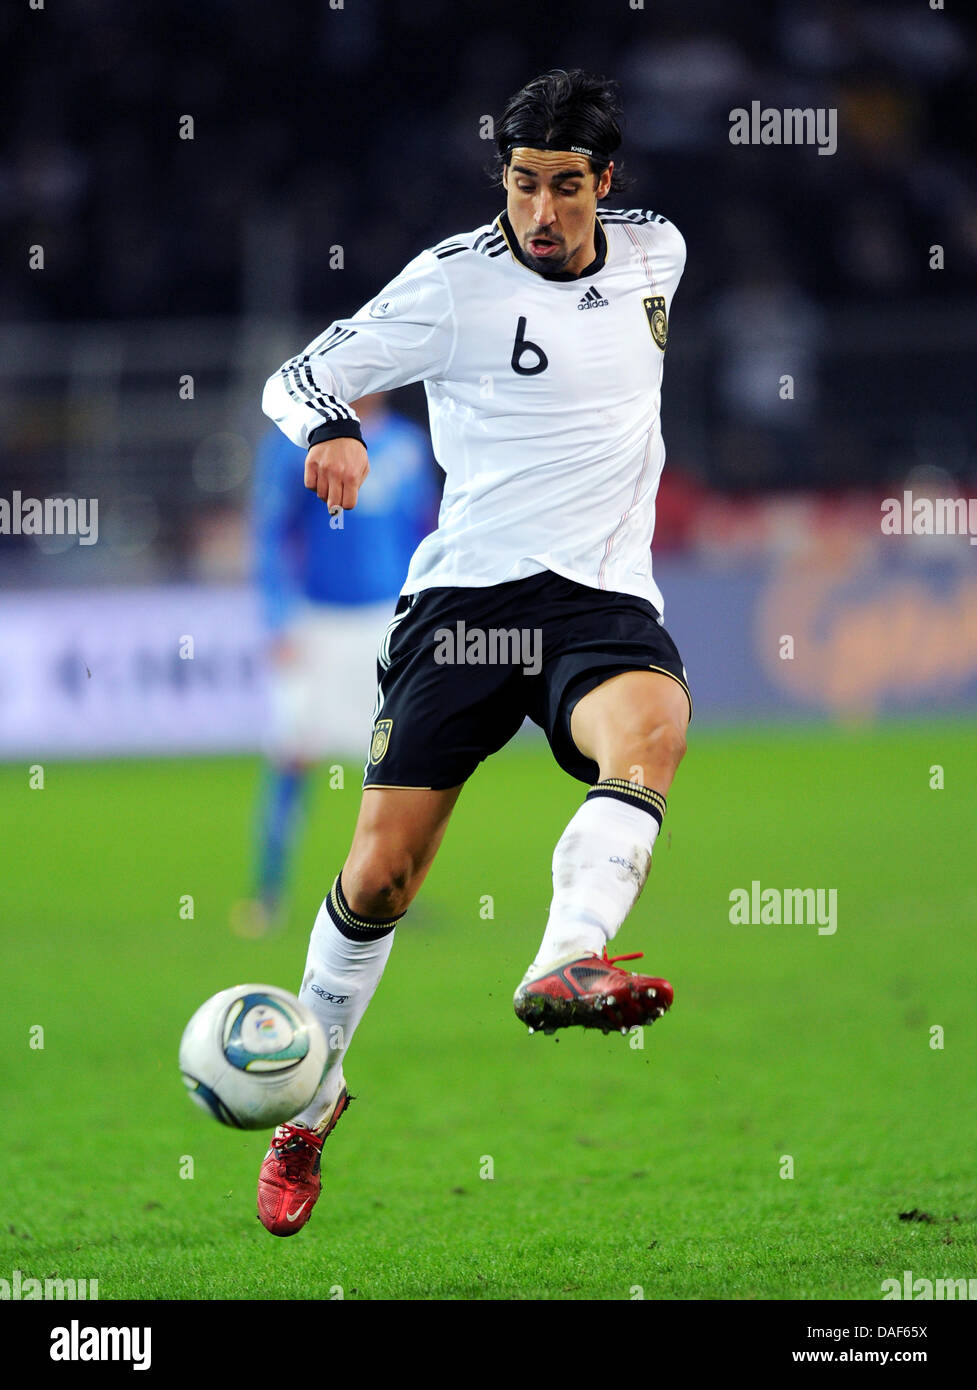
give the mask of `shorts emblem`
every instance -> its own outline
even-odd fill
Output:
[[[382,760],[387,750],[393,723],[393,719],[381,719],[375,725],[370,750],[370,763],[375,765]]]

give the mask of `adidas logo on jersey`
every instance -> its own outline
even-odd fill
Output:
[[[594,309],[595,308],[608,306],[609,301],[601,296],[600,292],[592,285],[579,301],[577,306],[578,310]]]

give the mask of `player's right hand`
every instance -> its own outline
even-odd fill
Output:
[[[306,489],[315,491],[320,499],[326,502],[331,515],[355,507],[359,490],[368,475],[369,467],[366,448],[358,439],[342,437],[322,442],[310,448],[306,456],[304,482]]]

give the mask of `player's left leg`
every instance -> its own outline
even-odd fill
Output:
[[[576,749],[599,768],[599,777],[557,844],[553,860],[553,899],[541,947],[516,996],[516,1014],[531,1026],[549,1028],[575,1024],[608,1028],[651,1022],[671,1005],[673,991],[665,980],[632,974],[606,964],[606,948],[630,912],[648,876],[653,849],[666,807],[665,797],[684,753],[691,706],[685,686],[671,676],[646,669],[614,674],[583,696],[571,712],[570,731]]]
[[[570,722],[571,733],[578,750],[598,764],[600,779],[621,778],[656,789],[664,796],[670,787],[686,749],[686,733],[691,713],[686,689],[670,676],[653,671],[633,670],[614,675],[586,694],[574,707]]]

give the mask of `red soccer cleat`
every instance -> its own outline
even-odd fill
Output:
[[[625,1033],[632,1027],[652,1023],[669,1009],[673,1001],[673,988],[666,980],[635,974],[616,968],[616,961],[642,958],[642,952],[608,958],[605,947],[603,957],[592,953],[558,962],[541,975],[523,980],[513,997],[516,1016],[528,1025],[530,1033],[539,1030],[550,1034],[558,1028],[574,1025],[601,1029],[605,1034],[615,1029]]]
[[[322,1146],[352,1099],[344,1087],[321,1131],[317,1132],[301,1126],[288,1123],[277,1126],[260,1171],[257,1192],[258,1217],[269,1232],[282,1237],[293,1235],[307,1223],[321,1190],[320,1166]]]

